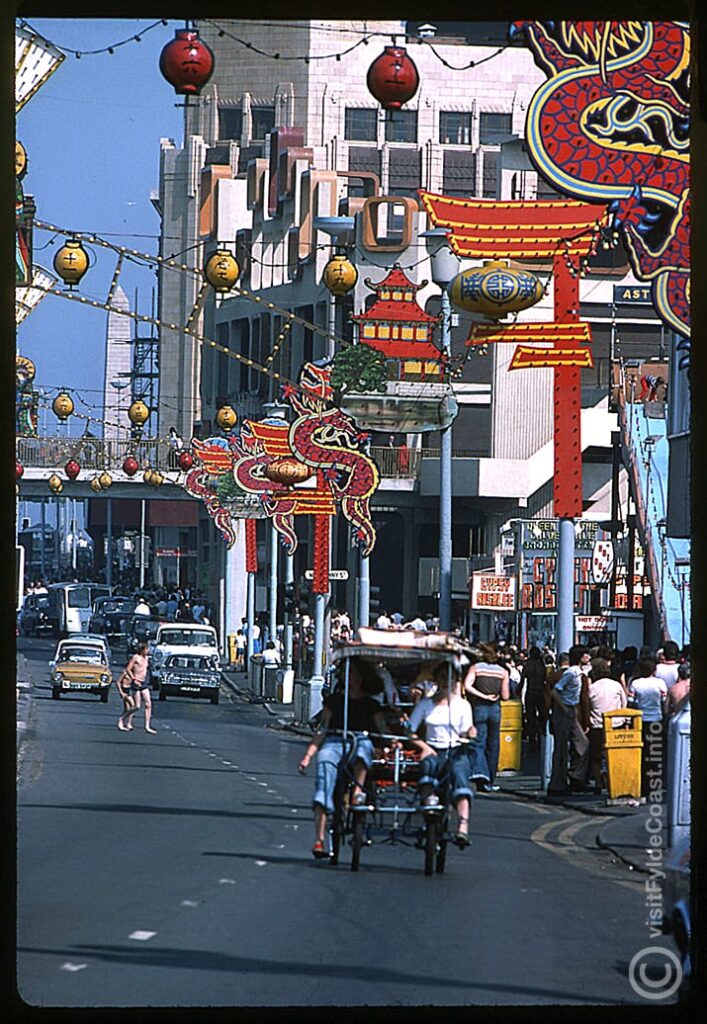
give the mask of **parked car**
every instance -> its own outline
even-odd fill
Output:
[[[159,686],[159,700],[163,701],[169,696],[207,697],[213,705],[218,703],[221,677],[220,672],[213,657],[190,654],[172,654],[165,658],[162,665]]]
[[[71,638],[60,642],[55,658],[50,664],[51,674],[52,696],[56,701],[63,695],[76,691],[90,692],[99,695],[101,702],[106,703],[108,699],[112,676],[104,650],[97,644]]]
[[[126,626],[126,643],[130,654],[135,653],[139,644],[145,642],[149,644],[155,637],[159,626],[163,624],[163,620],[156,618],[141,615],[137,615],[128,620]]]
[[[114,640],[126,636],[128,623],[132,619],[137,602],[133,598],[119,597],[101,597],[94,600],[93,611],[89,624],[89,630],[94,633],[101,633]]]
[[[38,636],[43,633],[53,633],[53,623],[49,616],[50,600],[48,594],[39,594],[29,594],[25,599],[22,607],[18,614],[18,625],[21,636]]]
[[[201,656],[212,659],[216,669],[220,668],[218,644],[216,630],[212,626],[188,622],[166,623],[162,622],[158,627],[156,634],[149,644],[151,687],[156,690],[159,688],[164,665],[169,656],[175,654]]]

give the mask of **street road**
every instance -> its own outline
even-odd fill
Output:
[[[264,709],[223,695],[220,705],[177,699],[155,704],[156,737],[145,734],[138,714],[132,734],[117,731],[118,694],[105,705],[89,694],[51,700],[46,664],[53,648],[48,641],[19,640],[37,683],[32,716],[18,771],[18,988],[24,1001],[37,1006],[143,1006],[434,1005],[639,1003],[626,978],[629,961],[648,942],[642,884],[593,844],[597,826],[589,816],[497,795],[477,797],[472,814],[473,845],[464,852],[451,847],[444,876],[424,877],[422,850],[379,844],[364,849],[359,874],[349,871],[350,850],[337,868],[312,859],[311,777],[301,778],[295,768],[306,740],[275,728]]]

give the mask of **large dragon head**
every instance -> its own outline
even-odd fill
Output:
[[[327,404],[332,402],[334,393],[330,383],[331,371],[331,364],[307,362],[301,367],[298,383],[298,389],[290,388],[287,392],[287,397],[295,410],[301,415],[321,412]]]

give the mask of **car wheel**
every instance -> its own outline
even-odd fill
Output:
[[[60,698],[61,692],[60,688],[56,687],[52,687],[52,699],[57,700],[61,699]]]
[[[100,693],[100,701],[103,703],[107,703],[109,698],[109,691],[106,687],[106,689]]]
[[[158,699],[161,701],[165,701],[166,699],[166,693],[162,690],[160,690]]]
[[[218,692],[212,695],[211,694],[210,700],[211,704],[215,704],[214,705],[219,703],[219,694]]]

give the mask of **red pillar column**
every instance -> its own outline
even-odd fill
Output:
[[[573,518],[581,516],[583,508],[582,478],[581,419],[581,368],[573,366],[562,366],[554,369],[554,469],[553,496],[554,516],[560,518]],[[579,273],[571,274],[568,262],[573,259],[561,250],[555,255],[553,264],[554,286],[554,315],[557,322],[579,321]],[[562,341],[557,341],[555,347],[562,347]]]
[[[314,593],[325,594],[329,592],[329,549],[331,517],[327,515],[315,515],[314,528],[314,551],[313,570],[314,574],[312,589]]]

